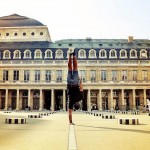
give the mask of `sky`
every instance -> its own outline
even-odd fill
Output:
[[[2,0],[1,2],[0,17],[7,16],[15,13],[19,15],[24,16],[35,19],[39,21],[48,27],[49,31],[52,41],[55,41],[63,39],[84,39],[90,37],[93,39],[126,39],[130,36],[132,36],[136,39],[150,39],[150,0]]]

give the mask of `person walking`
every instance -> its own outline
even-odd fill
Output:
[[[68,64],[68,68],[67,85],[67,91],[69,106],[68,110],[69,120],[70,125],[75,125],[72,120],[72,116],[73,106],[77,111],[80,107],[79,101],[82,100],[83,100],[83,90],[82,79],[79,79],[78,68],[77,60],[75,52],[75,50],[72,51],[74,52],[70,52],[69,57]]]

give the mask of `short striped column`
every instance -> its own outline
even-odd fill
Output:
[[[28,118],[41,118],[43,117],[38,114],[31,114],[33,115],[28,115]]]
[[[128,114],[128,111],[121,111],[122,114]]]
[[[132,111],[131,114],[136,115],[140,114],[139,113],[138,111]]]
[[[106,115],[102,115],[102,119],[115,119],[115,115],[111,115],[107,114]]]
[[[10,124],[25,124],[26,122],[26,118],[5,118],[5,123]]]
[[[41,113],[38,115],[43,116],[48,116],[50,114],[48,113]]]
[[[139,124],[139,120],[138,119],[128,118],[121,118],[123,119],[118,119],[118,123],[120,124],[129,125],[135,125]]]
[[[10,111],[5,111],[2,113],[13,113]]]

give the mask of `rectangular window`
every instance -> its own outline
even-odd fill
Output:
[[[51,80],[51,70],[46,70],[45,73],[45,80],[48,84]]]
[[[133,70],[132,73],[132,77],[133,81],[136,81],[137,79],[137,70]]]
[[[117,71],[116,70],[112,70],[112,81],[116,81],[117,79]]]
[[[62,70],[57,70],[56,73],[56,81],[58,82],[62,82]]]
[[[86,77],[85,70],[81,70],[79,71],[79,75],[84,83],[86,81]]]
[[[29,81],[30,71],[29,70],[25,70],[24,73],[24,82],[28,82]]]
[[[147,70],[142,70],[142,79],[143,81],[147,81],[148,79],[148,74]]]
[[[90,72],[91,82],[95,82],[96,80],[96,71],[95,70],[91,70]]]
[[[35,70],[35,82],[39,82],[40,80],[40,70]]]
[[[14,70],[13,80],[16,81],[20,80],[19,79],[19,70]]]
[[[127,72],[128,71],[124,70],[120,72],[122,73],[121,74],[122,78],[121,76],[122,80],[122,81],[126,81],[127,79]]]
[[[101,81],[106,81],[106,70],[101,70]]]
[[[3,70],[3,81],[8,81],[8,70]]]

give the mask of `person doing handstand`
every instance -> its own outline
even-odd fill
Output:
[[[70,125],[75,125],[72,121],[72,116],[73,106],[75,109],[79,109],[80,105],[79,106],[79,101],[83,99],[83,88],[82,81],[80,78],[79,80],[78,69],[77,59],[75,53],[75,49],[74,52],[69,54],[68,66],[68,70],[67,85],[68,98],[69,106],[68,112],[69,114],[69,121]],[[72,61],[73,59],[73,63]]]

